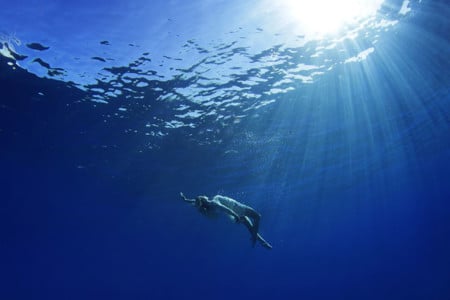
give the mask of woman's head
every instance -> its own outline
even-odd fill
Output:
[[[199,207],[203,207],[206,203],[208,200],[209,199],[205,196],[197,196],[195,202],[195,206]]]

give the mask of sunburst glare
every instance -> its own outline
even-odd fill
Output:
[[[282,13],[287,19],[287,21],[308,35],[320,35],[333,34],[338,32],[347,25],[351,25],[363,19],[375,14],[383,2],[383,0],[342,0],[338,1],[334,0],[284,0],[279,2]]]

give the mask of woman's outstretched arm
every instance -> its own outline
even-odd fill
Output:
[[[182,197],[185,202],[194,203],[195,203],[195,199],[190,199],[186,198],[184,194],[181,192],[180,191],[180,196]]]

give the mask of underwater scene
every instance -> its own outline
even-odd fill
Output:
[[[0,238],[1,299],[443,299],[450,299],[450,3],[446,0],[292,0],[98,1],[27,0],[3,3],[0,13]]]

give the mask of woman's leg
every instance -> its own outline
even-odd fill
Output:
[[[246,227],[249,231],[252,236],[253,247],[255,244],[253,241],[253,236],[255,232],[254,229],[252,222],[249,217],[245,216],[242,220],[242,222]],[[268,249],[272,249],[272,246],[258,233],[256,233],[256,238],[262,245],[264,247]]]
[[[262,246],[268,249],[272,249],[272,247],[258,232],[257,237],[260,242],[261,242]]]
[[[256,211],[252,208],[247,206],[245,211],[245,215],[251,218],[253,226],[256,232],[260,231],[259,230],[259,226],[261,215]]]
[[[246,227],[249,231],[251,235],[252,245],[253,246],[255,245],[257,238],[257,230],[256,232],[254,226],[252,222],[248,216],[244,216],[242,219],[242,222]]]

